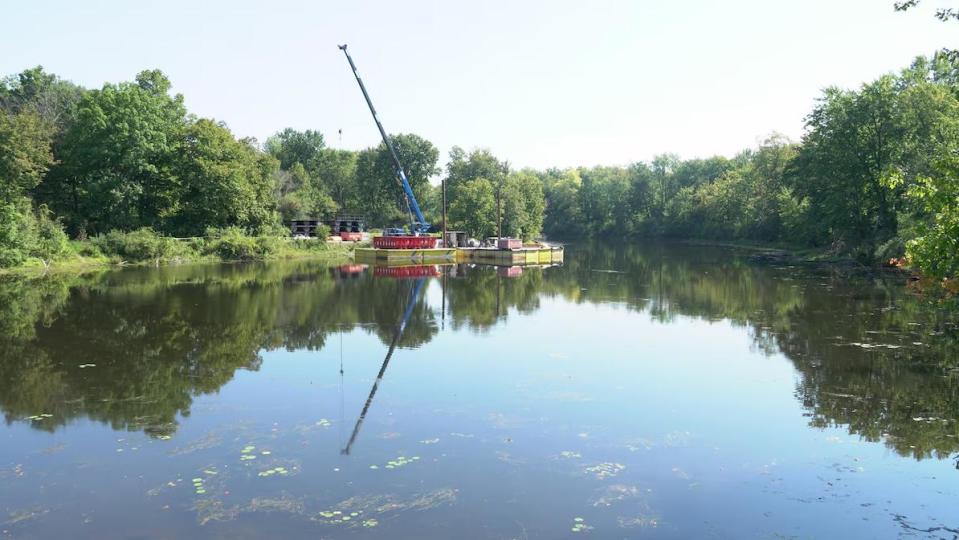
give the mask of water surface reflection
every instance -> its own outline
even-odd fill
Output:
[[[4,536],[55,536],[80,531],[82,536],[367,535],[444,537],[465,526],[481,537],[597,535],[682,537],[717,533],[726,535],[879,536],[902,534],[951,538],[959,428],[957,309],[911,292],[900,278],[844,274],[833,270],[750,264],[747,254],[720,247],[571,245],[565,267],[513,270],[460,266],[398,272],[353,266],[332,268],[309,262],[132,269],[70,277],[0,281],[0,404],[7,426],[0,433],[0,519]]]

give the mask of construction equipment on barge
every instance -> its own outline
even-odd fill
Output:
[[[373,238],[374,247],[380,249],[433,249],[436,245],[436,238],[427,234],[431,226],[425,219],[391,139],[384,129],[354,62],[347,49],[347,44],[337,46],[343,51],[351,68],[371,113],[375,123],[388,150],[392,160],[397,181],[404,193],[404,199],[410,219],[410,234],[403,234],[401,230],[387,230],[385,235]]]
[[[385,229],[384,235],[373,237],[373,248],[360,248],[355,251],[357,260],[391,265],[396,264],[439,262],[469,262],[509,266],[535,264],[555,264],[563,262],[563,247],[541,244],[529,246],[517,239],[497,238],[494,248],[472,248],[460,245],[459,241],[451,244],[449,237],[444,238],[443,247],[437,247],[437,238],[429,234],[430,226],[422,212],[392,141],[383,126],[373,105],[369,94],[347,49],[347,44],[337,46],[343,52],[351,68],[379,132],[391,158],[397,183],[401,187],[409,218],[410,235],[401,229]],[[453,230],[454,236],[458,238],[457,232]],[[445,198],[444,194],[444,217],[445,213]]]

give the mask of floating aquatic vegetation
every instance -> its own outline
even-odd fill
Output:
[[[680,478],[684,480],[686,480],[690,479],[690,478],[689,474],[685,472],[685,471],[678,467],[673,467],[671,471],[673,474]]]
[[[622,463],[605,462],[594,466],[585,467],[585,471],[599,479],[603,479],[617,476],[622,471],[626,468]]]
[[[256,447],[252,445],[248,445],[241,449],[240,454],[241,452],[240,459],[242,461],[249,461],[257,459],[257,457],[254,453]]]
[[[401,509],[408,510],[415,510],[420,511],[429,509],[448,504],[452,504],[457,499],[457,490],[449,488],[445,488],[435,490],[429,493],[420,495],[409,501],[405,505],[401,505]]]
[[[322,511],[312,518],[315,521],[332,525],[343,524],[350,522],[355,518],[360,517],[364,510],[342,511],[344,510],[325,510],[327,511]]]
[[[89,363],[87,364],[82,364],[78,366],[78,368],[83,369],[89,368],[96,367],[96,364]]]
[[[592,527],[586,524],[583,518],[579,517],[575,517],[573,520],[573,524],[571,528],[571,532],[579,533],[580,532],[586,532],[592,529]]]
[[[284,476],[289,474],[289,471],[284,467],[276,467],[274,468],[259,472],[257,476],[263,477],[267,477],[275,475],[280,475]]]
[[[325,418],[322,418],[314,424],[317,426],[322,427],[327,427],[331,426],[331,422]]]
[[[13,511],[8,514],[8,518],[2,523],[5,525],[13,525],[19,523],[36,519],[49,513],[50,509],[37,506],[26,509]]]
[[[305,510],[305,506],[302,501],[284,493],[281,497],[275,498],[254,498],[239,510],[244,513],[261,512],[283,512],[293,514],[303,514]]]
[[[160,440],[171,440],[173,436],[169,435],[158,435],[156,438]]]
[[[472,434],[468,434],[456,432],[452,432],[451,431],[450,436],[462,438],[472,438],[475,436]]]
[[[621,517],[623,516],[617,518],[618,525],[622,528],[656,528],[660,522],[658,517],[652,516]]]
[[[384,466],[385,469],[393,469],[405,466],[410,464],[421,459],[419,456],[415,456],[408,458],[404,456],[400,456],[395,459],[388,461]],[[371,465],[370,469],[376,470],[380,467],[376,465]]]
[[[296,498],[284,492],[278,497],[267,498],[262,496],[251,499],[246,505],[238,505],[226,506],[222,500],[211,496],[199,498],[195,501],[192,508],[197,514],[197,521],[201,526],[213,521],[230,521],[245,513],[268,512],[284,512],[293,515],[306,515],[306,510],[302,498]]]
[[[361,514],[374,515],[392,512],[413,511],[422,511],[454,503],[457,497],[457,490],[449,488],[442,488],[430,492],[416,495],[410,498],[403,498],[393,494],[360,496],[351,497],[339,503],[332,508],[315,516],[314,520],[328,519],[338,512],[349,515],[355,512]]]
[[[641,493],[637,487],[623,484],[616,484],[605,487],[601,490],[601,494],[591,503],[595,507],[607,507],[626,499],[638,497]]]
[[[422,444],[430,445],[431,444],[436,444],[441,440],[438,438],[434,438],[432,439],[427,439],[419,441]]]
[[[196,494],[201,495],[205,494],[206,492],[203,478],[193,478],[192,481]]]
[[[172,455],[184,455],[216,447],[222,443],[222,437],[218,434],[214,433],[210,433],[201,438],[191,442],[184,446],[173,449],[170,453]]]
[[[199,498],[195,502],[192,508],[197,514],[197,523],[202,526],[212,521],[216,521],[223,522],[235,519],[239,514],[241,509],[236,505],[228,507],[224,505],[222,500],[211,498]]]
[[[26,418],[30,420],[37,421],[43,420],[54,417],[53,416],[53,415],[48,413],[43,413],[41,414],[33,415]]]
[[[147,496],[155,496],[167,491],[172,488],[176,488],[182,481],[182,479],[178,478],[176,480],[170,481],[165,482],[153,488],[149,489],[146,493]]]
[[[559,454],[561,458],[570,459],[577,459],[582,457],[582,456],[579,452],[571,451],[563,451]]]
[[[363,521],[362,526],[366,528],[372,528],[377,526],[379,522],[375,519],[371,518]]]

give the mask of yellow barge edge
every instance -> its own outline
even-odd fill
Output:
[[[564,251],[562,246],[525,246],[520,248],[510,249],[486,248],[443,248],[421,249],[393,249],[359,248],[355,249],[355,261],[360,262],[388,264],[433,263],[464,263],[468,262],[501,266],[512,266],[554,264],[563,263]]]

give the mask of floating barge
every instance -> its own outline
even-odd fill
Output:
[[[457,253],[457,262],[471,262],[501,266],[515,266],[563,263],[564,251],[563,246],[523,246],[515,248],[458,248]]]
[[[359,248],[355,250],[355,258],[357,262],[379,263],[383,264],[436,263],[461,263],[468,262],[501,266],[513,266],[555,264],[563,262],[564,249],[560,246],[525,246],[511,249],[487,248],[436,248],[414,249],[378,248]]]
[[[356,248],[355,253],[356,262],[362,262],[395,264],[412,263],[445,262],[457,262],[457,248],[400,249],[380,248],[372,248]]]

